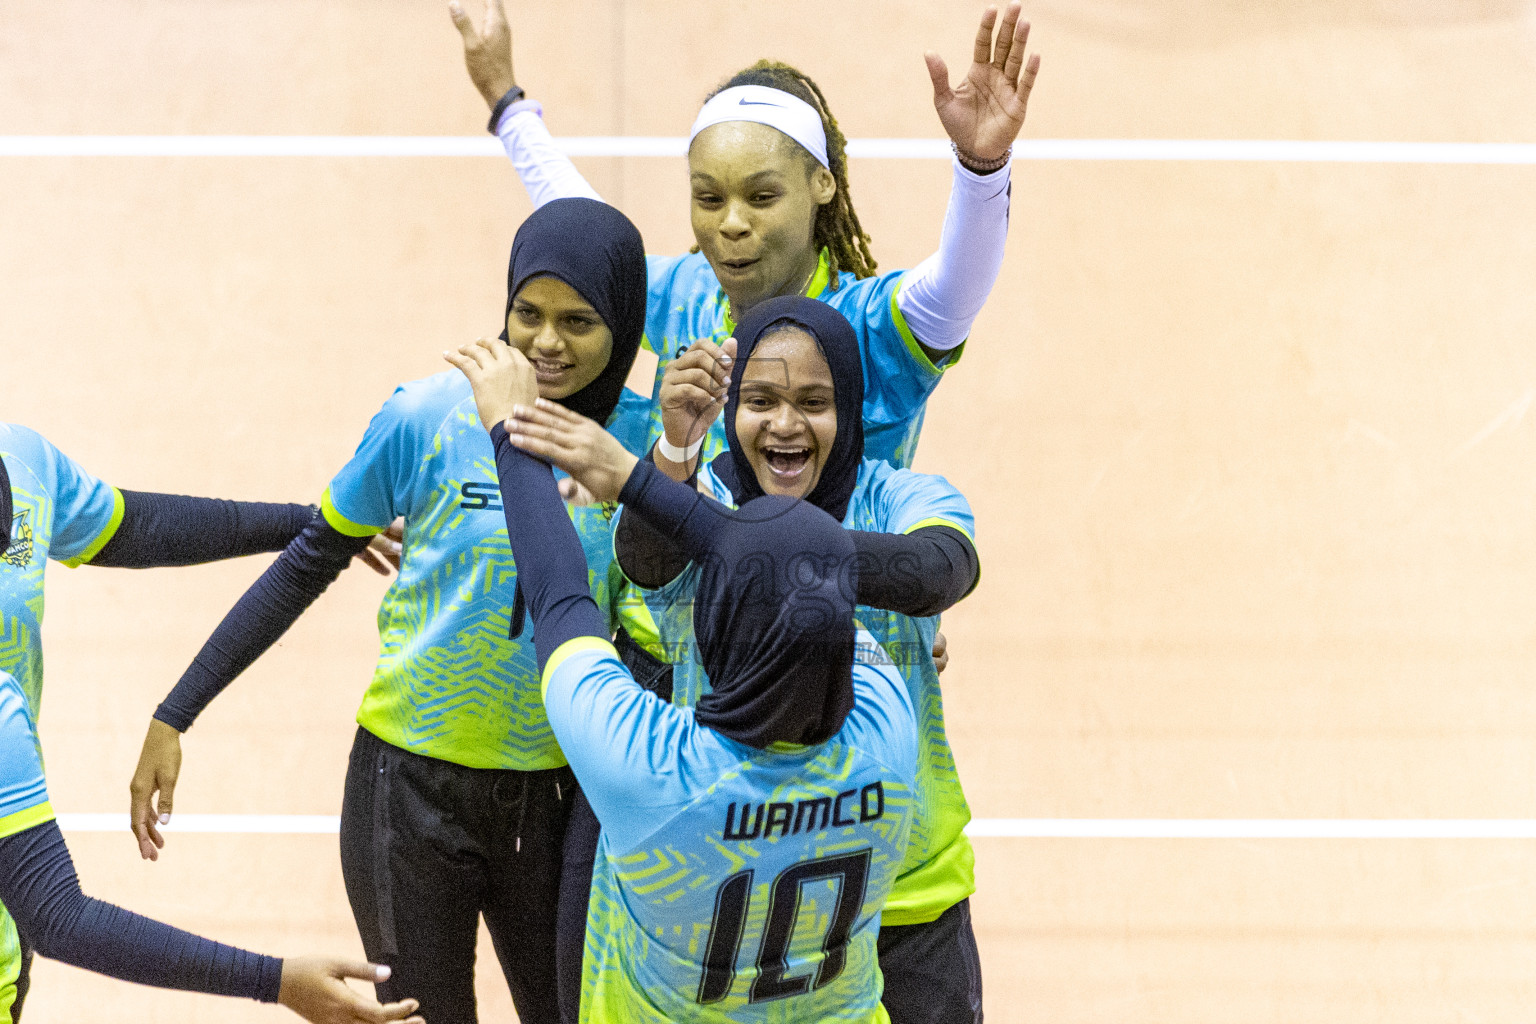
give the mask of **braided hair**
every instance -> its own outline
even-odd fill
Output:
[[[839,272],[847,270],[860,279],[874,276],[877,264],[870,250],[870,238],[863,230],[851,201],[845,154],[846,141],[819,88],[808,76],[786,63],[764,59],[734,75],[706,98],[710,98],[729,88],[745,85],[759,85],[789,93],[809,104],[820,115],[826,136],[829,167],[836,183],[836,194],[831,201],[818,207],[813,226],[813,244],[819,249],[826,249],[829,257],[830,287],[837,288]],[[816,166],[815,158],[806,152],[806,161]]]

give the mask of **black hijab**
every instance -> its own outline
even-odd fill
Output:
[[[836,520],[808,502],[783,496],[753,498],[734,512],[713,504],[704,529],[685,529],[701,571],[693,612],[694,635],[713,691],[700,698],[694,711],[697,722],[741,743],[763,750],[776,740],[814,745],[836,735],[854,704],[852,677],[855,637],[854,615],[856,582],[852,539]]]
[[[737,352],[723,416],[729,450],[711,461],[711,470],[730,490],[738,506],[764,494],[738,439],[735,424],[744,371],[754,349],[769,330],[785,322],[801,327],[816,340],[832,374],[838,429],[830,452],[825,453],[820,477],[806,500],[841,521],[846,514],[864,452],[863,419],[864,377],[857,337],[843,314],[822,301],[801,296],[784,296],[768,300],[752,308],[736,327]]]
[[[613,335],[612,351],[606,367],[592,382],[558,403],[603,425],[611,417],[639,347],[644,330],[646,299],[646,272],[644,246],[638,230],[623,213],[604,203],[586,198],[564,198],[551,201],[535,210],[521,225],[514,238],[509,262],[507,296],[500,339],[509,340],[504,326],[518,292],[533,277],[550,275],[571,286],[593,307]]]

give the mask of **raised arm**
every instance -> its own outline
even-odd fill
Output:
[[[931,360],[938,362],[966,339],[1000,272],[1008,226],[1011,189],[1009,162],[1011,147],[1023,126],[1028,99],[1039,68],[1039,56],[1025,57],[1029,28],[1016,1],[1003,13],[995,44],[992,34],[999,18],[996,8],[986,9],[974,45],[973,62],[963,82],[951,89],[945,62],[936,52],[924,54],[934,89],[934,105],[955,149],[954,178],[938,251],[907,274],[896,302],[912,332]]]
[[[450,15],[463,40],[466,66],[472,81],[492,112],[488,129],[499,137],[535,208],[557,198],[582,197],[602,200],[553,140],[542,120],[542,107],[536,100],[526,99],[514,76],[511,46],[511,35],[501,0],[487,0],[482,30],[477,30],[459,1],[449,3]]]

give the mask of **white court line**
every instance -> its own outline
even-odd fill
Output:
[[[1013,152],[1017,160],[1136,161],[1224,161],[1516,165],[1536,164],[1536,144],[1361,141],[1144,139],[1044,139],[1019,142]],[[499,141],[491,136],[379,136],[191,135],[54,136],[0,135],[0,156],[98,157],[111,156],[171,157],[262,156],[317,157],[505,157]],[[683,137],[594,136],[557,138],[556,142],[568,155],[598,157],[680,157],[687,151]],[[856,158],[948,160],[951,154],[947,140],[922,138],[850,139],[848,153]]]
[[[1536,839],[1536,819],[1164,819],[982,818],[971,821],[966,833],[975,838],[1227,839]],[[322,815],[233,815],[188,813],[175,815],[167,831],[189,833],[248,834],[336,834],[339,829],[339,817]],[[128,830],[128,815],[107,813],[58,815],[59,826],[66,832],[115,832]]]

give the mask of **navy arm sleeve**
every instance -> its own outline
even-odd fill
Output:
[[[945,525],[923,527],[907,535],[864,531],[850,531],[857,555],[857,601],[861,605],[917,616],[939,615],[967,595],[979,580],[979,560],[973,544],[962,532]]]
[[[212,941],[84,895],[58,823],[51,821],[0,839],[0,898],[29,944],[42,956],[119,979],[146,985],[277,1002],[283,961]]]
[[[207,641],[175,687],[154,713],[155,718],[183,732],[221,691],[280,638],[293,623],[345,569],[354,555],[369,544],[370,537],[349,537],[338,532],[321,517],[316,515],[233,607]]]
[[[192,565],[263,552],[280,551],[306,527],[318,510],[308,505],[248,502],[122,490],[123,518],[112,539],[88,562],[92,565],[131,568]]]
[[[549,466],[512,445],[503,424],[497,423],[490,432],[495,452],[499,484],[516,571],[517,586],[522,590],[533,620],[535,648],[541,674],[550,655],[568,640],[584,636],[610,637],[601,614],[590,593],[585,556],[578,536],[560,496]]]

